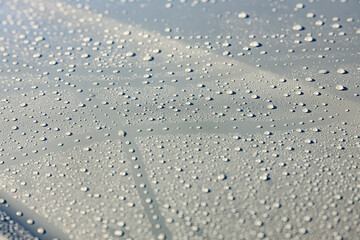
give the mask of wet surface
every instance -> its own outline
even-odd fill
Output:
[[[359,3],[355,1],[212,1],[34,1],[0,1],[0,55],[0,226],[3,237],[25,239],[190,239],[357,239],[359,234],[359,163],[360,159],[359,104]]]

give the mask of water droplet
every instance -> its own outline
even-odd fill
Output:
[[[241,12],[238,14],[238,18],[243,19],[245,19],[249,17],[249,15],[245,12]]]

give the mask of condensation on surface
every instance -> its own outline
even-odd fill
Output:
[[[359,3],[355,1],[234,1],[194,0],[166,1],[84,1],[42,1],[17,0],[0,2],[0,235],[0,239],[240,239],[359,239],[359,162],[360,157],[359,70]]]

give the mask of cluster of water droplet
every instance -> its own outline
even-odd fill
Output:
[[[357,3],[336,0],[323,7],[321,0],[295,4],[279,1],[264,3],[254,10],[250,3],[231,1],[169,1],[159,4],[108,1],[101,5],[85,1],[74,3],[22,0],[1,3],[0,53],[3,59],[0,65],[0,189],[12,197],[0,200],[5,210],[13,208],[12,198],[24,205],[11,218],[27,219],[25,228],[42,237],[60,233],[71,239],[90,237],[96,239],[293,239],[350,239],[359,234],[359,186],[356,182],[360,147],[358,102],[359,78],[357,63],[358,15],[350,11]],[[326,10],[332,7],[348,9],[350,16]],[[187,20],[182,16],[185,11],[190,13]],[[19,235],[27,236],[19,227]],[[35,217],[28,217],[29,210]],[[9,217],[1,215],[7,222]]]

